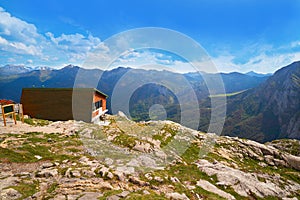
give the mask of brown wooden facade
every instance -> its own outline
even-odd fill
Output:
[[[23,88],[22,92],[21,101],[23,105],[24,114],[29,116],[33,118],[37,118],[50,120],[54,121],[63,120],[81,120],[87,122],[93,122],[98,121],[99,116],[106,112],[106,101],[107,95],[93,88]]]

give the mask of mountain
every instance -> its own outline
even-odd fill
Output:
[[[300,142],[296,140],[278,140],[265,144],[261,144],[250,140],[204,133],[190,129],[173,122],[165,121],[134,122],[129,120],[122,112],[117,115],[107,115],[107,125],[103,126],[77,121],[54,122],[38,119],[25,119],[25,124],[18,122],[16,127],[10,119],[11,125],[0,128],[0,191],[1,199],[77,199],[81,200],[102,199],[112,200],[116,199],[185,200],[205,199],[210,200],[253,200],[274,199],[295,200],[300,198],[300,159],[299,154]]]
[[[261,142],[269,141],[280,138],[291,138],[300,139],[300,62],[295,62],[277,71],[263,83],[257,87],[227,98],[227,116],[223,132],[224,135],[243,137]],[[201,105],[206,105],[207,109],[209,105],[207,101]],[[201,128],[205,130],[205,125]]]
[[[11,76],[0,76],[0,87],[2,88],[0,92],[0,98],[9,99],[19,102],[21,96],[22,88],[41,87],[46,87],[50,88],[52,87],[65,88],[63,87],[69,88],[73,87],[76,76],[79,71],[84,74],[84,75],[81,81],[82,83],[81,87],[91,87],[91,81],[97,79],[102,72],[101,70],[86,70],[77,66],[69,65],[61,69],[56,69],[44,68],[41,70],[32,70],[26,73],[19,74]]]
[[[222,73],[218,74],[204,73],[189,73],[185,74],[185,76],[191,83],[200,84],[205,84],[203,77],[207,78],[205,79],[217,80],[218,75],[219,77],[220,75],[223,81],[226,93],[231,93],[245,90],[256,87],[257,86],[263,82],[269,77],[265,76],[261,76],[261,77],[256,76],[252,76],[236,72],[231,72],[233,73]]]
[[[142,78],[150,81],[154,79],[161,82],[163,78],[167,82],[175,82],[175,80],[179,80],[186,79],[195,92],[199,100],[207,97],[209,94],[203,78],[204,75],[208,79],[214,80],[219,74],[211,74],[203,73],[203,75],[198,73],[178,74],[166,71],[146,70],[126,68],[121,67],[107,71],[102,71],[98,69],[84,69],[77,66],[69,65],[61,69],[53,69],[47,68],[30,70],[24,73],[15,74],[11,77],[0,73],[0,87],[4,89],[0,93],[0,98],[7,98],[12,99],[18,102],[20,98],[22,88],[27,87],[73,87],[76,76],[79,71],[82,74],[79,86],[82,87],[95,87],[111,96],[115,86],[125,73],[132,81]],[[267,79],[264,77],[252,77],[238,73],[231,73],[229,74],[220,74],[224,81],[225,89],[228,93],[240,91],[255,87]],[[149,93],[159,95],[159,92],[152,91],[153,87],[144,89],[149,90]],[[184,93],[185,89],[180,82],[176,84]],[[92,83],[100,81],[99,82],[98,86]],[[101,81],[97,80],[101,75]],[[189,96],[189,93],[184,95]]]
[[[23,65],[6,65],[2,67],[0,67],[0,73],[1,77],[4,76],[9,76],[21,74],[26,73],[32,71],[32,69]]]
[[[30,67],[23,65],[10,65],[8,64],[1,67],[0,68],[0,78],[6,76],[13,76],[20,75],[33,71],[38,70],[45,71],[50,70],[52,69],[46,66],[42,66]]]
[[[272,75],[272,73],[263,74],[254,72],[255,71],[251,71],[244,74],[249,76],[256,77],[268,77]]]
[[[197,105],[210,95],[208,89],[204,80],[209,80],[213,83],[219,75],[223,80],[226,93],[236,93],[247,90],[252,91],[251,88],[255,88],[266,81],[267,77],[254,77],[239,73],[223,73],[219,74],[199,73],[194,73],[180,74],[167,71],[163,71],[135,69],[120,67],[108,71],[104,71],[97,69],[84,69],[73,65],[69,65],[61,69],[50,69],[34,70],[24,73],[11,76],[0,76],[0,98],[13,100],[19,102],[22,90],[22,88],[31,87],[45,87],[49,88],[54,87],[74,87],[76,77],[80,72],[81,76],[76,83],[77,87],[95,87],[109,96],[107,104],[110,113],[114,113],[118,111],[118,107],[113,112],[111,104],[112,96],[117,86],[123,88],[121,92],[125,92],[124,95],[131,95],[129,102],[130,113],[125,113],[137,121],[146,121],[150,119],[149,110],[152,105],[158,104],[163,105],[166,112],[167,119],[180,123],[181,115],[181,107],[179,100],[186,105],[185,116],[191,116],[185,121],[189,122],[185,126],[193,127],[189,124],[195,124],[195,109],[192,105]],[[205,130],[209,121],[210,110],[205,108],[210,105],[208,104],[201,108],[201,114],[200,129]],[[132,94],[127,94],[126,91],[141,80],[148,84],[137,85]],[[219,92],[219,86],[215,85],[212,89],[215,94],[226,95]],[[177,91],[172,91],[171,87]],[[232,106],[236,103],[232,102]]]

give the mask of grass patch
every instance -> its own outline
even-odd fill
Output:
[[[45,126],[50,124],[52,122],[50,121],[41,119],[29,118],[28,119],[24,119],[24,123],[26,123],[30,125],[37,126]]]
[[[48,189],[47,188],[47,193],[50,194],[54,192],[58,186],[58,184],[57,183],[53,183],[53,185],[52,183]]]
[[[118,194],[119,194],[123,191],[121,190],[107,190],[109,191],[104,191],[103,196],[98,199],[101,200],[105,200],[108,198],[106,197],[112,196]]]
[[[120,134],[114,138],[113,142],[114,144],[129,148],[130,149],[131,149],[136,145],[136,141],[138,141],[138,138],[137,138],[133,136],[127,135],[123,133]]]
[[[243,90],[241,91],[240,91],[232,93],[219,94],[213,95],[209,95],[209,98],[223,97],[227,97],[234,96],[243,92],[247,90]]]
[[[29,155],[16,152],[12,150],[0,147],[0,162],[24,162],[24,160],[30,160],[32,159]]]
[[[22,196],[23,197],[19,198],[21,200],[33,195],[34,194],[38,191],[39,184],[38,181],[33,181],[33,183],[31,184],[26,183],[22,182],[18,185],[17,186],[13,186],[9,187],[12,188],[18,191]]]
[[[191,163],[196,160],[199,159],[200,148],[199,148],[197,144],[191,144],[191,145],[184,153],[181,157],[184,158],[182,159],[188,163]]]
[[[168,144],[174,137],[178,132],[177,127],[175,129],[174,125],[164,125],[164,126],[160,131],[159,133],[152,136],[152,139],[157,140],[159,140],[161,143],[160,147],[162,148]]]
[[[150,192],[150,194],[133,193],[131,193],[129,197],[128,197],[125,199],[132,200],[151,200],[149,199],[153,200],[151,199],[158,200],[166,200],[167,198],[161,195],[159,195],[153,192]]]
[[[61,161],[67,159],[71,160],[75,160],[79,157],[71,154],[79,152],[77,147],[82,145],[82,141],[79,140],[77,135],[68,137],[62,137],[58,134],[47,134],[36,132],[30,132],[25,134],[17,135],[13,135],[9,137],[15,137],[8,141],[7,140],[8,147],[4,148],[0,147],[0,162],[15,162],[19,163],[30,162],[35,162],[39,160],[39,159],[34,156],[41,156],[42,158],[41,160],[46,160]],[[65,152],[61,150],[67,149],[68,150],[68,146],[70,150]],[[17,140],[13,139],[17,137]],[[50,142],[47,140],[51,139]]]

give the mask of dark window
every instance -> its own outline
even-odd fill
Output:
[[[95,102],[95,110],[100,109],[98,108],[102,107],[102,100]]]

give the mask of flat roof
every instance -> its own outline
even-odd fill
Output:
[[[104,93],[100,91],[95,88],[24,88],[21,90],[32,90],[47,91],[47,90],[50,91],[60,90],[63,91],[72,91],[74,90],[79,91],[77,90],[81,91],[80,90],[86,91],[88,90],[96,92],[103,95],[103,96],[107,97],[109,96]]]

